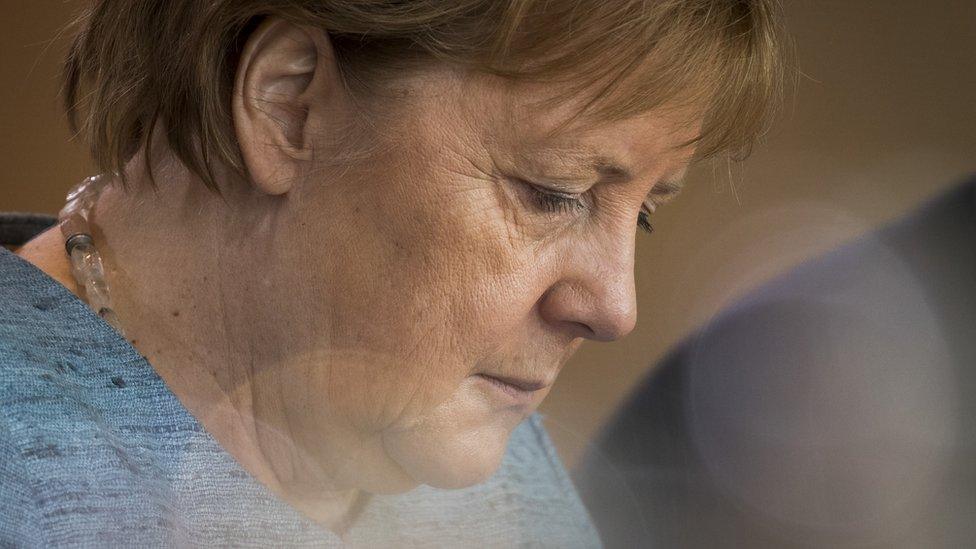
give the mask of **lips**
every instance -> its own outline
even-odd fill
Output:
[[[477,375],[498,386],[504,390],[527,394],[546,388],[549,384],[544,381],[513,377],[482,373]]]
[[[547,383],[543,381],[503,376],[482,374],[484,375],[516,388],[522,391],[528,392],[532,392],[543,389],[547,386]]]

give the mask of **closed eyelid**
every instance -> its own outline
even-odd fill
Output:
[[[661,196],[673,196],[678,194],[683,188],[683,181],[666,181],[662,180],[655,184],[650,191],[650,195]]]
[[[647,196],[646,203],[651,204],[656,207],[668,202],[678,195],[683,188],[683,182],[679,180],[674,181],[659,181],[652,187]]]

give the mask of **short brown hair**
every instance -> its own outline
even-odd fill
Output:
[[[330,35],[345,84],[353,91],[365,89],[380,76],[408,69],[412,62],[442,61],[514,79],[565,82],[565,97],[583,94],[585,106],[578,115],[611,121],[644,112],[670,101],[693,101],[704,106],[704,126],[696,139],[698,159],[726,152],[743,159],[764,131],[780,99],[791,50],[782,30],[780,9],[776,0],[347,0],[94,0],[76,22],[78,30],[63,67],[64,99],[72,129],[84,136],[100,169],[121,173],[125,164],[148,141],[158,121],[166,124],[168,144],[183,163],[215,191],[214,161],[244,173],[229,110],[239,52],[250,33],[264,17],[278,16],[299,24],[319,27]]]

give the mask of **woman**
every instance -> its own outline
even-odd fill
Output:
[[[636,319],[633,275],[635,231],[655,208],[673,196],[691,160],[746,149],[760,131],[776,90],[779,68],[778,16],[771,1],[443,1],[100,0],[85,13],[65,66],[66,103],[106,174],[89,185],[90,212],[72,201],[62,221],[2,258],[2,442],[0,540],[14,544],[399,545],[592,546],[600,543],[534,411],[582,340],[614,341],[631,331]],[[105,269],[73,269],[66,247],[80,266],[97,250]],[[79,301],[87,298],[105,321]]]

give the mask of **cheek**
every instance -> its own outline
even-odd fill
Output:
[[[329,398],[331,413],[341,414],[368,431],[421,416],[448,398],[484,357],[511,347],[534,303],[531,260],[513,243],[489,182],[475,182],[460,190],[458,180],[424,170],[417,174],[402,168],[397,184],[377,176],[359,178],[359,184],[334,198],[316,214],[325,226],[318,232],[327,237],[308,242],[310,307],[316,310],[305,329],[322,358],[309,374]],[[368,181],[386,181],[384,186]]]

